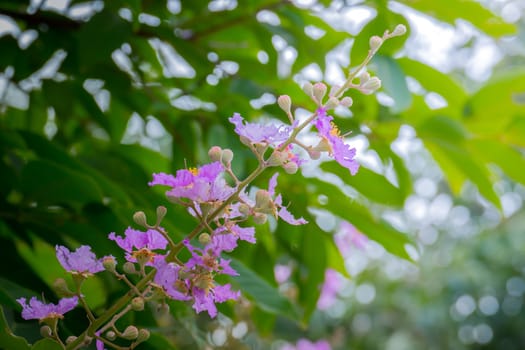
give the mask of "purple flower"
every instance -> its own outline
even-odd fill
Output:
[[[239,113],[235,113],[229,120],[235,127],[234,131],[243,139],[243,138],[251,143],[263,143],[268,144],[277,143],[281,143],[287,140],[292,132],[292,127],[283,125],[277,126],[272,124],[268,125],[264,125],[256,123],[252,123],[246,122],[245,124],[243,118]]]
[[[63,246],[57,245],[56,248],[56,255],[58,260],[65,270],[71,272],[82,274],[93,274],[104,270],[102,262],[104,258],[100,259],[96,259],[96,255],[91,251],[91,247],[85,245],[81,246],[74,252],[70,252],[69,249]]]
[[[295,219],[295,217],[288,211],[286,207],[282,205],[282,197],[280,194],[272,201],[275,206],[276,215],[286,222],[292,225],[301,225],[309,222],[303,218]],[[277,182],[278,173],[275,173],[269,181],[268,192],[269,196],[273,197],[275,194],[275,189]]]
[[[207,311],[211,318],[217,316],[217,309],[215,304],[224,302],[228,300],[236,299],[240,296],[240,292],[231,290],[230,284],[222,285],[216,285],[213,277],[215,272],[233,274],[237,273],[228,266],[226,270],[224,269],[225,265],[217,264],[216,259],[206,260],[212,256],[199,255],[195,253],[196,248],[192,248],[192,259],[182,267],[173,263],[166,263],[164,259],[159,259],[154,262],[157,272],[153,282],[162,287],[168,296],[176,300],[189,301],[193,301],[193,307],[197,313]],[[185,241],[186,246],[189,246],[189,242]],[[200,249],[198,253],[203,253]]]
[[[182,242],[191,253],[192,257],[186,262],[185,267],[188,269],[198,268],[207,271],[235,276],[239,274],[229,265],[230,260],[223,259],[219,257],[221,251],[217,249],[211,244],[202,249],[192,246],[188,239],[186,239]]]
[[[212,250],[216,252],[220,252],[224,251],[229,252],[233,251],[237,246],[237,241],[242,240],[253,244],[256,242],[255,235],[255,227],[241,227],[236,224],[232,224],[231,222],[226,222],[226,224],[217,228],[211,238],[211,246]]]
[[[342,286],[342,278],[339,273],[332,269],[327,269],[325,272],[325,279],[322,287],[320,296],[317,303],[317,308],[321,310],[325,310],[334,304],[337,299],[337,293],[341,290]]]
[[[193,307],[198,314],[203,311],[207,311],[210,317],[213,318],[217,316],[217,309],[215,303],[220,303],[224,302],[228,300],[237,300],[240,296],[240,291],[232,291],[230,283],[225,285],[217,285],[210,289],[206,290],[196,287],[192,290],[194,298],[194,302]]]
[[[351,254],[352,247],[354,246],[359,249],[364,249],[368,241],[368,237],[364,235],[356,229],[353,225],[346,221],[342,221],[339,227],[339,231],[337,233],[334,237],[334,240],[342,256],[346,258]]]
[[[286,282],[290,277],[292,272],[292,268],[288,265],[275,265],[274,268],[274,273],[275,279],[278,284],[282,284]]]
[[[315,125],[318,130],[319,134],[322,138],[322,140],[316,148],[323,151],[327,151],[331,155],[332,155],[339,164],[349,169],[351,174],[355,175],[359,168],[359,163],[354,159],[356,152],[355,148],[351,148],[349,145],[345,144],[336,125],[332,122],[333,117],[326,114],[326,110],[320,107],[317,111],[318,116],[315,120]]]
[[[25,320],[34,319],[42,320],[48,318],[63,318],[63,315],[77,306],[78,302],[78,296],[73,297],[61,299],[57,305],[51,303],[47,304],[40,301],[35,297],[31,298],[28,305],[26,298],[20,298],[16,300],[23,308],[21,315]]]
[[[150,251],[155,250],[164,250],[168,243],[165,237],[157,231],[153,229],[149,229],[145,232],[133,229],[129,226],[125,232],[125,237],[118,236],[113,232],[109,234],[108,238],[116,242],[118,246],[127,252],[126,259],[129,261],[135,262],[137,257],[137,251],[142,251],[142,253],[150,253],[152,258],[154,254]]]
[[[153,174],[153,180],[149,184],[150,186],[159,185],[171,186],[171,190],[166,192],[167,196],[175,198],[186,198],[197,203],[206,202],[221,201],[227,198],[235,190],[224,181],[220,176],[224,170],[223,165],[219,162],[213,162],[206,164],[199,168],[178,170],[175,177],[172,175],[162,173],[158,174]]]
[[[191,297],[188,295],[189,291],[189,286],[187,282],[179,278],[179,272],[182,268],[174,263],[168,263],[163,259],[155,259],[154,265],[157,270],[154,278],[154,282],[158,285],[163,287],[167,295],[176,300],[191,300]]]

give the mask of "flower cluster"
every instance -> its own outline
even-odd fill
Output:
[[[337,107],[350,107],[353,99],[341,96],[351,87],[365,93],[371,93],[381,86],[379,79],[361,71],[385,39],[404,33],[404,26],[399,26],[391,33],[387,32],[381,37],[373,37],[370,42],[370,52],[365,60],[340,88],[336,88],[326,96],[328,90],[325,84],[305,84],[303,89],[316,104],[315,112],[301,122],[293,117],[291,97],[284,95],[276,101],[288,118],[289,124],[277,123],[264,124],[248,122],[237,112],[229,119],[242,143],[248,146],[258,160],[258,167],[244,179],[240,180],[232,169],[233,151],[214,146],[209,151],[210,162],[195,168],[181,169],[174,174],[156,173],[149,185],[167,187],[165,194],[170,202],[183,206],[196,221],[196,227],[178,242],[160,225],[168,210],[162,206],[157,208],[155,224],[149,224],[144,212],[136,212],[133,219],[144,231],[128,227],[122,237],[113,232],[107,237],[122,249],[126,261],[119,272],[116,259],[112,256],[97,258],[89,246],[84,245],[73,251],[63,246],[56,246],[56,257],[65,270],[72,274],[75,290],[71,291],[64,279],[55,284],[58,293],[65,297],[56,304],[44,303],[33,297],[28,302],[26,298],[16,299],[22,307],[22,317],[48,323],[53,327],[44,326],[42,333],[66,347],[58,335],[57,322],[69,311],[78,306],[84,307],[89,323],[88,329],[78,337],[73,336],[66,340],[67,348],[76,349],[95,341],[97,350],[106,347],[123,348],[112,341],[118,337],[131,342],[130,349],[149,338],[149,331],[131,325],[121,332],[115,323],[131,310],[142,311],[147,301],[154,301],[164,305],[167,298],[188,303],[198,313],[206,311],[210,317],[216,317],[218,313],[216,304],[238,299],[240,294],[231,283],[222,284],[217,281],[225,277],[238,275],[233,263],[224,255],[240,247],[240,241],[256,244],[255,225],[265,223],[269,217],[295,226],[308,223],[303,217],[296,218],[283,203],[283,196],[276,192],[278,172],[271,176],[267,188],[247,190],[257,176],[269,168],[281,168],[286,173],[294,175],[308,159],[302,157],[306,153],[310,159],[318,159],[324,152],[355,175],[360,166],[356,159],[356,150],[349,145],[328,112]],[[129,291],[105,313],[97,318],[88,306],[81,291],[82,283],[91,276],[105,270],[129,286]],[[328,307],[336,296],[340,283],[335,272],[328,270],[318,307]],[[303,338],[294,345],[289,344],[285,349],[331,349],[327,341],[311,342]],[[349,241],[359,246],[364,240],[349,227],[345,226],[337,244],[343,248]],[[316,129],[316,143],[309,144],[299,136],[303,130]],[[283,271],[282,281],[288,279],[289,271]],[[360,79],[358,85],[353,82],[354,78]]]

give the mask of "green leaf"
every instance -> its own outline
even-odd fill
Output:
[[[321,289],[321,285],[324,280],[325,272],[327,265],[326,241],[331,240],[331,236],[324,233],[317,227],[313,224],[309,224],[304,227],[301,233],[302,236],[300,254],[301,252],[301,262],[305,269],[301,272],[299,288],[299,296],[301,303],[305,309],[303,317],[303,321],[307,322],[312,314],[315,310]]]
[[[523,155],[519,150],[495,140],[476,139],[469,142],[468,147],[476,153],[477,157],[485,160],[486,162],[495,164],[503,170],[507,176],[520,183],[525,185],[525,172],[523,171],[525,168],[525,159]]]
[[[410,0],[408,5],[417,10],[425,13],[430,16],[446,22],[455,25],[458,18],[464,18],[483,31],[488,34],[497,37],[508,35],[515,34],[516,30],[515,26],[505,21],[479,3],[474,1],[452,0],[431,1],[425,0]]]
[[[70,202],[75,203],[101,202],[103,195],[97,183],[83,173],[69,169],[61,165],[45,160],[34,160],[29,162],[23,169],[21,176],[21,190],[27,197],[39,202],[57,204]]]
[[[276,314],[284,315],[294,319],[298,318],[297,312],[291,303],[287,298],[280,294],[278,290],[267,281],[259,276],[252,270],[238,260],[232,258],[231,265],[240,275],[231,278],[240,285],[242,291],[251,297],[257,306],[258,306],[265,311]]]
[[[442,96],[447,101],[449,106],[456,107],[450,109],[456,111],[461,105],[462,107],[468,96],[466,92],[460,84],[449,74],[445,74],[423,63],[404,57],[404,58],[395,59],[407,76],[410,76],[418,81],[428,92],[435,92]]]
[[[33,344],[33,345],[30,350],[63,350],[63,347],[56,341],[52,339],[46,338],[47,339],[42,339]]]
[[[370,211],[365,207],[347,196],[335,185],[314,179],[309,179],[309,182],[316,187],[316,191],[318,195],[322,194],[328,197],[326,203],[322,205],[322,209],[328,210],[333,214],[351,223],[360,231],[371,239],[379,243],[389,252],[405,259],[411,260],[405,249],[405,244],[411,244],[412,242],[406,234],[399,231],[381,219],[374,217]],[[312,206],[318,206],[318,203],[311,203]]]
[[[452,184],[451,187],[456,194],[459,194],[463,184],[463,179],[466,178],[476,185],[480,193],[497,207],[501,209],[501,202],[493,187],[491,180],[491,175],[483,162],[472,154],[465,145],[460,145],[444,141],[434,140],[425,143],[442,168],[448,181]]]
[[[30,345],[27,342],[23,337],[17,336],[13,334],[9,326],[5,317],[2,305],[0,305],[0,348],[4,349],[15,350],[27,350],[31,349]]]
[[[482,134],[497,134],[506,130],[513,121],[515,116],[521,116],[525,115],[525,104],[520,100],[519,96],[525,94],[525,70],[520,68],[506,72],[492,79],[488,82],[469,99],[464,109],[464,116],[467,127],[474,132]]]
[[[392,109],[393,113],[398,113],[406,109],[411,105],[412,97],[407,84],[405,74],[397,61],[390,57],[378,54],[372,60],[371,62],[377,66],[377,74],[381,79],[383,88],[388,95],[393,98],[394,102]]]
[[[361,166],[358,172],[353,176],[350,175],[347,169],[342,167],[335,162],[325,162],[320,166],[323,170],[339,176],[345,183],[351,186],[368,199],[375,202],[387,205],[398,206],[402,206],[405,199],[405,194],[390,182],[383,176],[363,166]]]

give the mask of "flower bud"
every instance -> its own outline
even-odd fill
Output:
[[[287,152],[274,151],[269,158],[268,161],[267,160],[269,166],[281,166],[287,160],[288,156],[286,153]]]
[[[295,174],[298,170],[298,165],[294,162],[287,162],[284,166],[283,164],[283,168],[287,174]]]
[[[170,310],[170,309],[169,305],[163,302],[163,303],[158,304],[157,308],[157,312],[162,315],[163,314],[168,314]]]
[[[149,330],[142,328],[144,329],[140,329],[139,332],[136,342],[136,343],[140,343],[148,340],[150,336],[150,334]]]
[[[321,154],[320,151],[312,148],[310,148],[307,150],[309,155],[312,160],[316,160],[319,159]]]
[[[43,325],[40,329],[40,335],[45,338],[49,338],[52,337],[53,333],[51,327],[47,325]]]
[[[105,270],[113,273],[116,271],[116,267],[117,263],[115,258],[112,256],[105,256],[102,261],[103,266],[105,269]]]
[[[381,80],[377,77],[373,77],[368,80],[368,81],[361,85],[359,89],[362,93],[366,94],[370,94],[376,91],[377,90],[381,87]]]
[[[303,85],[303,91],[309,96],[313,96],[313,85],[310,83],[308,82]]]
[[[281,95],[277,100],[279,106],[282,110],[288,114],[292,113],[291,112],[291,98],[287,95]]]
[[[221,159],[222,151],[221,147],[217,146],[212,146],[208,152],[208,155],[211,161],[213,162],[220,161]]]
[[[133,326],[128,326],[124,331],[122,334],[122,338],[129,340],[133,340],[137,338],[139,333],[137,327]]]
[[[313,95],[316,101],[320,104],[322,104],[322,101],[325,95],[327,90],[327,86],[323,83],[315,83],[313,87]]]
[[[375,52],[376,51],[377,51],[382,44],[383,43],[383,39],[381,37],[377,36],[372,36],[369,40],[370,49]]]
[[[127,261],[129,262],[124,263],[123,267],[123,271],[127,274],[133,274],[137,273],[137,271],[135,267],[134,263]]]
[[[240,213],[244,216],[246,216],[250,215],[251,210],[250,206],[244,203],[241,203],[238,209]]]
[[[393,32],[392,31],[391,36],[399,36],[405,34],[407,30],[406,26],[402,24],[398,24],[395,28]]]
[[[53,289],[57,294],[60,297],[70,297],[74,295],[75,295],[69,288],[67,285],[66,281],[62,278],[57,278],[53,283]]]
[[[273,209],[274,205],[270,195],[268,191],[264,190],[258,190],[256,193],[256,210],[260,211],[265,212],[269,209]]]
[[[158,206],[156,209],[156,213],[157,217],[156,224],[158,226],[164,218],[165,217],[167,212],[167,208],[163,206]]]
[[[227,165],[231,163],[232,160],[234,155],[232,150],[228,149],[224,149],[222,152],[221,159],[223,163],[223,164]]]
[[[267,215],[262,213],[254,213],[253,217],[255,224],[259,224],[257,225],[264,224],[267,220]]]
[[[370,74],[367,72],[362,72],[362,73],[358,75],[359,81],[359,82],[361,85],[367,82],[370,78]]]
[[[77,336],[70,335],[72,336],[68,336],[66,339],[66,344],[69,344],[73,342],[77,339]]]
[[[140,311],[144,310],[144,299],[141,297],[134,297],[131,302],[131,306],[134,311]]]
[[[211,236],[207,233],[201,233],[198,238],[199,242],[205,245],[209,243],[211,240]]]
[[[341,105],[348,108],[352,106],[353,105],[353,101],[351,97],[350,97],[347,96],[342,99],[341,98],[340,105]]]
[[[339,100],[337,98],[332,96],[332,97],[329,98],[324,107],[328,110],[333,109],[339,105]]]
[[[116,339],[116,333],[114,331],[110,330],[108,331],[107,331],[105,335],[108,340],[112,340],[111,341]]]
[[[134,222],[140,226],[146,227],[147,228],[148,226],[146,216],[144,212],[142,211],[136,211],[138,212],[134,213],[133,218]]]

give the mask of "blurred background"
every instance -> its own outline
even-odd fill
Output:
[[[355,177],[326,159],[306,163],[297,175],[280,175],[278,190],[295,216],[304,216],[311,224],[299,227],[273,221],[257,228],[257,245],[243,245],[231,256],[241,276],[228,280],[243,292],[242,303],[220,305],[220,316],[213,321],[180,302],[170,304],[170,314],[159,315],[153,305],[123,321],[150,328],[153,337],[139,349],[279,349],[287,345],[301,349],[298,340],[328,341],[333,349],[522,349],[525,342],[525,212],[522,207],[525,194],[525,2],[521,0],[292,1],[276,0],[152,1],[0,0],[0,254],[0,301],[4,316],[0,321],[32,343],[40,338],[38,322],[22,321],[15,298],[45,295],[46,300],[57,301],[52,281],[65,276],[54,255],[54,246],[90,244],[99,257],[111,253],[123,262],[123,253],[106,237],[110,232],[123,233],[137,209],[152,215],[159,204],[169,206],[164,225],[178,241],[197,224],[183,209],[167,203],[161,189],[147,187],[152,174],[208,163],[207,150],[215,144],[235,151],[234,170],[243,178],[257,163],[236,137],[227,119],[236,111],[249,121],[287,121],[275,102],[278,95],[290,94],[297,119],[316,107],[300,88],[306,82],[343,83],[346,75],[366,57],[370,38],[403,23],[409,29],[407,35],[389,40],[366,69],[381,78],[383,86],[375,96],[349,91],[354,103],[350,109],[338,108],[334,113],[336,123],[355,148],[362,167]],[[83,291],[95,312],[103,311],[127,289],[103,273],[89,280]],[[81,310],[68,314],[60,334],[78,334],[88,323]],[[272,173],[268,172],[253,184],[264,189]],[[0,347],[6,347],[10,337],[0,337]]]

